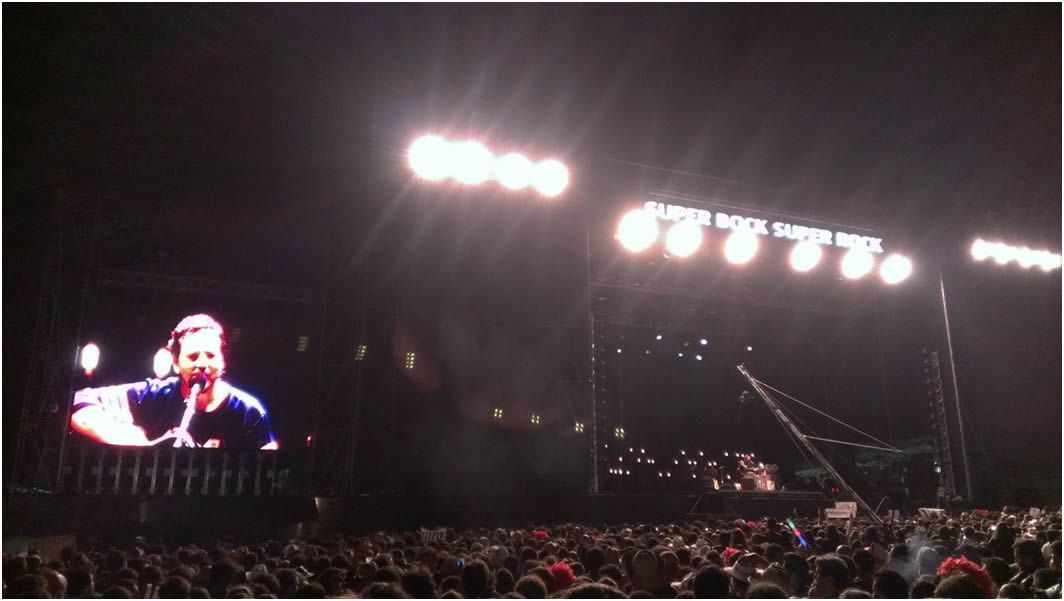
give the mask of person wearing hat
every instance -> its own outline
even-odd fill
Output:
[[[756,573],[750,577],[751,586],[752,584],[766,583],[774,585],[786,592],[789,597],[794,593],[790,588],[790,576],[785,568],[780,563],[771,563],[766,568],[756,570]]]
[[[732,581],[732,587],[737,597],[745,597],[748,588],[751,582],[751,578],[757,575],[758,569],[767,565],[767,562],[760,556],[754,553],[746,553],[737,559],[734,564],[724,569],[725,573],[731,577]]]

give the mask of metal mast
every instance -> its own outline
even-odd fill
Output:
[[[790,432],[795,440],[805,448],[835,480],[858,504],[876,522],[882,525],[883,521],[874,511],[857,493],[820,452],[794,424],[782,410],[777,402],[750,373],[744,365],[740,364],[736,368],[747,380],[751,387],[756,391],[784,428]]]

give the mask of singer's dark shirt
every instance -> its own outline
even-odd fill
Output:
[[[188,430],[198,447],[210,442],[212,446],[240,450],[258,449],[276,439],[269,424],[265,408],[255,397],[230,385],[230,394],[225,404],[211,412],[197,411],[192,418]],[[180,425],[185,408],[185,400],[181,397],[180,382],[176,376],[162,380],[154,379],[107,388],[124,390],[133,423],[144,430],[148,439],[153,440]],[[87,405],[100,404],[101,396],[92,389],[80,391],[75,397],[74,412]]]

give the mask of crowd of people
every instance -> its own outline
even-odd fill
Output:
[[[519,529],[443,530],[313,538],[250,544],[226,538],[197,545],[168,546],[161,541],[139,538],[132,544],[119,547],[88,543],[84,549],[66,548],[59,557],[45,557],[33,551],[5,558],[3,572],[4,598],[700,598],[1061,598],[1061,515],[1058,510],[1035,516],[1006,509],[1002,511],[914,517],[881,524],[865,520],[827,523],[812,519],[691,521],[680,524],[556,525]]]

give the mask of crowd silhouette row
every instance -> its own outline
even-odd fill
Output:
[[[34,551],[4,558],[4,597],[13,598],[775,598],[1061,598],[1061,513],[1055,510],[1036,516],[1008,510],[910,518],[880,525],[864,520],[828,523],[810,519],[693,521],[676,524],[566,524],[515,529],[439,530],[251,542],[226,537],[196,545],[167,546],[163,541],[138,538],[131,544],[112,546],[89,541],[80,549],[66,548],[59,557],[44,557]]]

